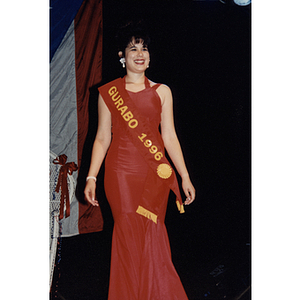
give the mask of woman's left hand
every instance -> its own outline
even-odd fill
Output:
[[[195,189],[188,176],[184,176],[186,177],[182,177],[182,187],[185,194],[187,198],[186,199],[184,202],[185,205],[188,205],[192,203],[195,199]]]

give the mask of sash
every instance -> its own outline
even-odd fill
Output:
[[[166,185],[173,191],[176,196],[176,202],[179,212],[184,214],[184,210],[176,175],[165,156],[164,146],[159,132],[153,131],[148,125],[148,120],[141,114],[126,90],[123,77],[110,82],[99,88],[100,93],[111,113],[114,117],[122,122],[124,131],[150,167],[150,169],[147,175],[145,187],[140,206],[138,207],[136,212],[148,218],[157,223],[157,214],[160,203],[154,200],[159,198],[156,194],[162,185]]]

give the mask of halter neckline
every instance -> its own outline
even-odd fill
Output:
[[[151,88],[149,79],[145,76],[144,85],[145,85],[145,89],[149,88]],[[126,79],[125,81],[126,76],[126,74],[123,78],[124,84],[125,90],[126,88]],[[137,92],[133,92],[131,93],[136,93],[141,92],[139,91]],[[140,90],[143,91],[144,89]],[[128,91],[130,92],[132,91]]]
[[[144,83],[146,87],[150,87],[150,83],[148,78],[145,76],[144,75],[145,80],[144,78]],[[126,83],[126,78],[125,80],[126,76],[126,74],[123,78],[125,85]]]

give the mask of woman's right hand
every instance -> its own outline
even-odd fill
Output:
[[[84,192],[85,198],[88,202],[94,206],[99,206],[99,204],[97,200],[96,199],[96,182],[93,180],[89,179],[86,183],[86,186]]]

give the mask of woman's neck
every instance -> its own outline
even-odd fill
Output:
[[[135,84],[139,85],[140,84],[144,84],[145,80],[145,75],[144,71],[143,73],[135,73],[127,72],[127,74],[125,78],[126,85],[127,84]]]

